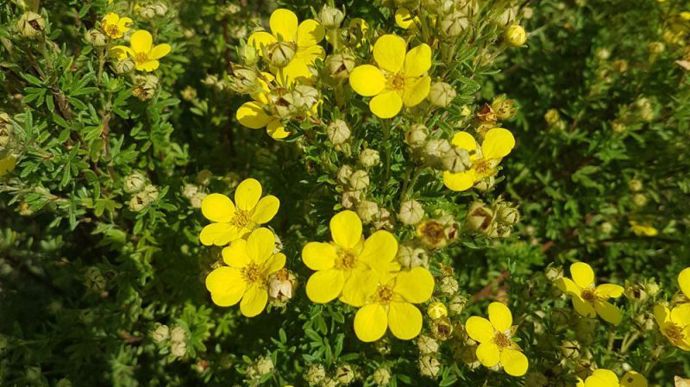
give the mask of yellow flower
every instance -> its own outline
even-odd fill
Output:
[[[641,374],[635,371],[628,371],[619,382],[617,375],[613,371],[606,369],[597,369],[584,381],[579,378],[576,387],[647,387],[648,385],[647,379]]]
[[[422,313],[414,304],[419,304],[428,301],[431,297],[434,287],[434,278],[426,268],[417,267],[407,271],[396,273],[380,273],[378,284],[374,292],[370,293],[364,305],[357,311],[354,321],[354,329],[357,336],[362,342],[372,342],[381,338],[388,328],[394,336],[403,340],[409,340],[419,335],[422,327]]]
[[[465,325],[467,333],[471,338],[479,343],[476,350],[476,355],[479,361],[486,367],[501,366],[508,375],[515,376],[521,376],[525,374],[528,368],[528,359],[521,351],[519,346],[511,340],[517,327],[512,325],[512,315],[508,307],[498,302],[492,302],[488,308],[488,319],[476,316],[472,316],[467,320]]]
[[[285,128],[280,118],[273,114],[270,104],[270,91],[269,83],[276,82],[279,88],[283,89],[280,79],[276,79],[272,74],[264,72],[260,74],[265,79],[257,78],[262,90],[252,95],[253,101],[247,102],[240,106],[236,112],[236,119],[244,126],[253,129],[260,129],[265,127],[267,132],[275,140],[286,138],[290,133]]]
[[[328,243],[318,242],[310,242],[305,245],[302,251],[302,259],[306,266],[316,271],[308,280],[306,286],[306,293],[310,300],[316,303],[327,303],[339,297],[341,301],[354,306],[361,306],[375,290],[378,283],[378,273],[387,273],[400,270],[400,266],[395,260],[398,247],[397,241],[391,233],[383,230],[376,232],[364,241],[362,235],[362,224],[360,218],[352,211],[343,211],[333,216],[329,223],[333,242]]]
[[[623,294],[624,288],[621,286],[613,284],[602,284],[595,287],[595,276],[591,266],[582,262],[575,262],[570,267],[570,272],[573,280],[564,277],[557,280],[556,285],[565,293],[571,297],[573,305],[578,314],[587,317],[595,317],[598,315],[607,322],[616,325],[620,323],[622,319],[622,313],[618,308],[607,301],[610,298],[618,298]]]
[[[16,160],[15,156],[11,155],[2,158],[0,158],[0,177],[2,177],[7,174],[11,172],[15,169],[16,165]]]
[[[105,15],[102,20],[102,29],[105,34],[112,39],[118,39],[123,37],[126,32],[128,32],[133,21],[131,18],[125,17],[121,17],[115,13],[112,12]]]
[[[634,234],[638,236],[654,237],[654,236],[658,235],[658,230],[652,226],[648,224],[641,224],[635,221],[631,220],[629,223]]]
[[[679,286],[682,292],[686,297],[686,298],[690,299],[690,267],[688,267],[681,271],[678,276],[678,280]]]
[[[255,230],[250,234],[247,240],[238,239],[222,251],[223,261],[229,266],[222,266],[212,271],[206,278],[206,287],[211,294],[212,299],[215,304],[223,307],[232,306],[240,302],[240,312],[247,317],[253,317],[261,313],[265,308],[268,297],[268,279],[270,275],[278,271],[284,267],[286,259],[285,255],[281,253],[274,253],[275,245],[275,236],[269,229],[261,227]]]
[[[381,118],[391,118],[398,114],[403,106],[412,107],[422,102],[429,95],[431,79],[427,73],[431,66],[431,48],[426,44],[421,44],[406,52],[407,44],[403,38],[392,34],[386,34],[377,39],[373,49],[374,60],[379,67],[368,64],[355,67],[350,75],[349,82],[355,92],[366,97],[373,97],[369,103],[370,110],[377,116]]]
[[[273,46],[279,43],[286,43],[293,47],[294,54],[284,67],[274,69],[277,76],[286,84],[290,84],[297,80],[311,79],[315,76],[310,68],[317,60],[325,58],[325,51],[318,43],[323,39],[325,32],[323,27],[316,21],[310,18],[299,23],[297,16],[291,11],[283,8],[274,10],[271,16],[269,22],[271,32],[259,31],[249,36],[248,43],[253,46],[263,55],[270,51]]]
[[[398,26],[403,29],[408,30],[408,29],[415,30],[418,26],[420,22],[419,17],[412,15],[410,11],[406,8],[402,7],[397,9],[395,15],[395,21]]]
[[[278,210],[280,203],[277,197],[270,195],[261,198],[262,190],[261,184],[256,180],[251,178],[243,181],[238,185],[234,196],[235,202],[231,201],[227,196],[215,193],[206,196],[202,202],[202,214],[209,220],[213,222],[203,228],[199,236],[203,245],[210,245],[223,246],[235,240],[242,238],[257,226],[268,222],[274,217]]]
[[[111,49],[111,53],[119,60],[125,59],[128,55],[134,60],[136,70],[151,72],[155,70],[160,66],[158,60],[170,53],[172,47],[168,44],[160,44],[153,47],[153,40],[152,36],[148,31],[142,30],[138,30],[132,34],[130,41],[130,47],[124,46],[115,46]]]
[[[677,306],[671,309],[664,305],[659,304],[654,307],[654,315],[662,334],[675,346],[685,351],[690,351],[690,303],[686,303]]]
[[[469,151],[472,164],[471,168],[465,171],[455,173],[446,170],[443,174],[443,178],[445,186],[454,191],[464,191],[471,188],[475,183],[488,177],[494,176],[497,172],[497,168],[503,157],[507,156],[511,152],[515,145],[515,140],[511,132],[502,128],[494,128],[487,131],[480,148],[472,135],[464,131],[457,132],[452,139],[452,144],[456,147]]]

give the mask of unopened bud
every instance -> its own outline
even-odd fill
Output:
[[[454,12],[446,15],[441,21],[440,27],[444,36],[449,37],[457,37],[463,33],[467,29],[469,25],[469,19],[466,14],[459,12]]]
[[[151,337],[156,343],[160,343],[166,340],[170,337],[170,331],[169,326],[158,323],[156,325],[156,329],[151,333]]]
[[[526,32],[522,26],[515,24],[513,24],[506,29],[505,35],[505,39],[508,44],[514,47],[519,47],[524,45],[527,40],[527,36]]]
[[[308,367],[305,374],[304,373],[304,378],[308,385],[313,386],[319,385],[326,377],[326,371],[323,365],[319,364],[313,364]]]
[[[344,364],[336,368],[335,377],[338,382],[342,385],[348,385],[354,382],[356,378],[356,374],[354,368],[348,364]]]
[[[95,47],[104,47],[107,43],[107,38],[104,33],[97,29],[91,29],[85,32],[85,40],[91,45]]]
[[[336,177],[339,183],[344,184],[342,185],[348,184],[349,180],[353,173],[353,168],[349,165],[345,165],[341,166],[337,172],[337,176]]]
[[[453,147],[450,151],[446,153],[442,159],[443,169],[450,172],[456,173],[466,171],[471,165],[469,154],[467,150],[455,147]]]
[[[419,358],[418,364],[420,371],[421,375],[433,378],[437,376],[440,370],[440,363],[438,359],[432,355],[425,355]]]
[[[448,311],[446,306],[441,302],[436,301],[430,304],[427,309],[427,313],[429,317],[433,320],[441,319],[448,316]]]
[[[370,223],[375,220],[379,213],[379,209],[378,204],[372,201],[365,200],[360,202],[357,206],[357,213],[363,223],[366,224]]]
[[[328,71],[328,74],[333,78],[339,80],[344,80],[348,78],[351,72],[354,68],[356,64],[354,56],[348,53],[341,53],[337,54],[333,54],[328,56],[325,61],[325,67]]]
[[[352,208],[364,198],[364,195],[362,191],[351,190],[343,193],[341,200],[341,204],[344,208],[348,209]]]
[[[643,187],[643,182],[637,179],[632,179],[628,182],[628,186],[631,192],[637,192],[642,191]]]
[[[319,20],[322,26],[326,28],[338,28],[342,22],[344,18],[344,13],[340,9],[326,5],[324,5],[320,11],[318,15]]]
[[[267,51],[266,56],[271,65],[281,68],[286,66],[293,58],[296,52],[296,47],[294,43],[290,42],[277,42],[268,47]]]
[[[139,192],[143,190],[147,183],[147,179],[142,173],[137,171],[132,173],[125,178],[124,184],[123,188],[126,193],[135,193]]]
[[[373,382],[378,386],[388,386],[391,380],[391,374],[389,369],[387,368],[382,367],[375,370],[372,376]]]
[[[421,248],[417,248],[403,244],[399,246],[399,248],[396,257],[401,266],[406,269],[411,269],[415,267],[428,267],[428,255],[425,250]]]
[[[546,122],[549,126],[555,126],[560,120],[560,115],[557,109],[550,109],[545,113],[544,118]]]
[[[367,148],[362,151],[359,156],[359,161],[362,166],[366,168],[370,168],[376,166],[380,163],[380,157],[379,152],[373,149]]]
[[[354,190],[360,191],[365,189],[369,187],[370,181],[369,176],[367,172],[363,170],[358,170],[353,172],[349,180],[350,187]]]
[[[451,298],[448,304],[448,311],[451,316],[456,316],[460,315],[463,311],[468,301],[466,297],[460,295],[456,295]]]
[[[425,335],[420,335],[416,341],[420,353],[425,354],[433,354],[437,352],[439,348],[439,345],[435,338]]]
[[[112,67],[115,73],[120,74],[125,74],[130,72],[135,69],[135,64],[133,60],[130,58],[126,58],[119,60],[115,61],[112,65]]]
[[[157,89],[159,81],[158,77],[152,74],[146,74],[144,75],[139,75],[135,76],[134,81],[134,86],[132,90],[132,94],[140,100],[145,101],[151,99],[154,95]]]
[[[342,120],[336,119],[328,125],[326,130],[329,140],[335,145],[340,145],[346,142],[351,136],[351,132],[347,124]]]
[[[424,215],[424,210],[422,206],[418,201],[414,200],[409,200],[401,203],[400,211],[398,215],[398,219],[404,224],[409,225],[414,225],[418,223],[423,219]]]
[[[0,112],[0,155],[2,154],[10,142],[13,132],[12,126],[9,115],[4,112]]]
[[[429,131],[427,127],[421,124],[414,124],[405,134],[405,141],[410,147],[414,148],[418,148],[425,144]]]
[[[633,204],[638,207],[643,207],[648,203],[648,199],[646,195],[642,193],[638,193],[634,195],[633,196]]]
[[[436,82],[432,84],[429,93],[429,101],[434,105],[440,107],[445,107],[449,106],[457,95],[456,91],[450,84],[443,82]]]
[[[452,296],[456,294],[459,290],[459,283],[454,277],[450,276],[444,276],[441,280],[438,288],[440,293],[447,295]]]
[[[664,43],[660,42],[652,42],[648,44],[648,49],[651,55],[658,55],[664,52],[665,51],[665,47]]]

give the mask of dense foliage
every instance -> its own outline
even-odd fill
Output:
[[[175,0],[11,0],[0,3],[0,385],[317,385],[648,386],[690,383],[690,211],[690,8],[684,0],[376,0],[319,1]]]

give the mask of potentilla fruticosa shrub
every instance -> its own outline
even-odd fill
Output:
[[[14,1],[0,5],[3,95],[0,116],[0,280],[0,380],[6,385],[379,385],[525,385],[644,386],[683,377],[683,352],[690,350],[690,271],[682,261],[660,271],[665,277],[625,283],[634,266],[615,264],[616,255],[591,256],[592,241],[570,236],[571,250],[539,244],[539,236],[569,238],[564,230],[593,230],[600,220],[550,215],[556,196],[525,198],[524,189],[549,181],[530,171],[556,169],[547,156],[587,135],[556,112],[547,112],[549,127],[560,127],[559,135],[539,136],[526,130],[531,117],[542,117],[553,104],[517,81],[563,91],[535,75],[513,78],[529,60],[551,61],[533,40],[556,45],[558,33],[547,34],[553,21],[575,17],[572,27],[588,37],[606,10],[588,13],[584,5],[547,3],[531,8],[521,2],[456,0],[312,2],[122,1]],[[687,35],[687,16],[670,4],[645,3],[660,20],[672,20],[659,33],[676,42],[669,56],[638,64],[648,66],[619,89],[649,88],[644,101],[621,102],[615,118],[609,119],[612,103],[573,84],[570,92],[599,106],[582,105],[575,122],[617,126],[618,146],[657,118],[661,141],[687,132],[683,45]],[[663,228],[633,195],[634,211],[626,199],[619,213],[603,212],[611,226],[627,221],[628,237],[657,242],[635,256],[654,266],[652,248],[664,250],[688,219]],[[571,179],[588,189],[614,184],[611,175],[620,170],[629,189],[641,193],[652,172],[627,159],[625,165],[598,166],[583,162]],[[600,40],[619,45],[621,58],[638,61],[635,50],[606,35]],[[680,201],[682,185],[666,194],[649,195],[656,203]],[[673,85],[675,97],[654,92],[659,83]],[[580,188],[557,190],[577,202]],[[617,19],[640,35],[654,32]],[[607,167],[611,171],[597,184],[594,174]],[[663,63],[667,71],[650,72],[653,63]],[[616,78],[597,91],[616,90]],[[610,99],[623,101],[631,90]]]

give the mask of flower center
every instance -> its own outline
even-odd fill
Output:
[[[354,268],[356,263],[357,257],[354,253],[348,250],[343,249],[339,249],[338,254],[337,252],[338,258],[335,264],[335,268],[342,270],[350,269]]]
[[[258,265],[253,263],[251,263],[242,269],[242,274],[246,282],[250,284],[252,283],[259,282],[262,278],[262,274],[260,269]]]
[[[148,53],[143,52],[139,52],[134,55],[134,59],[136,63],[141,64],[149,61]]]
[[[587,289],[586,289],[582,291],[581,296],[583,300],[590,302],[594,302],[596,299],[597,298],[593,290]]]
[[[403,75],[399,73],[398,74],[394,74],[389,77],[388,80],[388,87],[393,90],[400,91],[404,90],[405,83],[405,79]]]
[[[241,210],[237,209],[233,218],[230,223],[234,225],[238,228],[246,228],[251,222],[251,217],[249,212],[244,210]]]
[[[114,25],[108,25],[105,27],[105,31],[108,35],[112,37],[116,37],[120,35],[120,30],[118,26],[113,24]]]
[[[496,332],[493,340],[496,345],[500,348],[506,348],[511,346],[512,342],[509,336],[502,332]]]
[[[440,243],[445,237],[445,229],[443,225],[437,222],[429,221],[424,225],[422,229],[422,233],[427,239],[433,243]]]
[[[675,324],[671,323],[664,328],[664,332],[671,342],[675,343],[674,344],[682,342],[684,340],[685,336],[681,327]]]
[[[490,161],[488,160],[482,160],[484,159],[476,161],[473,165],[473,168],[478,175],[482,176],[486,176],[491,174],[492,170],[492,166]]]
[[[377,301],[380,303],[386,304],[390,302],[393,298],[393,292],[391,287],[389,286],[384,285],[380,285],[377,290],[376,295]]]

